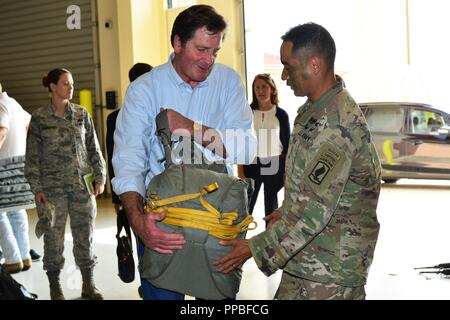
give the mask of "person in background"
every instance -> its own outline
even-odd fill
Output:
[[[28,270],[31,267],[32,261],[30,254],[29,227],[27,213],[25,209],[18,208],[8,211],[2,211],[0,208],[0,245],[4,258],[4,263],[2,268],[10,273],[15,273]],[[22,107],[16,100],[8,96],[7,92],[3,92],[0,83],[0,160],[12,161],[13,157],[24,156],[26,149],[26,139],[27,131],[31,116]],[[23,169],[16,167],[15,171],[19,170],[22,172],[20,176],[16,175],[11,179],[23,179]],[[21,190],[24,191],[24,181],[21,181],[22,186]],[[6,194],[6,192],[0,192],[1,193]],[[23,166],[23,159],[21,163]]]
[[[114,147],[114,134],[116,126],[116,122],[120,109],[118,109],[110,113],[107,118],[106,144],[108,159],[108,170],[110,182],[115,176],[114,169],[112,163],[112,158]],[[153,67],[146,63],[136,63],[129,71],[128,75],[130,83],[137,79],[137,78],[145,73],[149,72]],[[122,205],[119,196],[112,190],[112,202],[113,202],[116,214],[118,214],[122,209]],[[112,184],[110,188],[112,189]]]
[[[257,200],[258,194],[262,184],[264,184],[264,207],[266,216],[272,213],[278,206],[277,194],[284,185],[285,160],[288,148],[290,133],[290,126],[288,114],[283,109],[278,106],[279,102],[278,93],[275,83],[268,73],[256,75],[253,81],[252,88],[252,101],[250,105],[253,111],[254,126],[257,136],[258,145],[257,152],[257,156],[252,164],[241,166],[245,177],[252,178],[255,182],[254,191],[251,198],[249,206],[250,215],[252,214]]]
[[[114,169],[112,163],[112,159],[114,147],[114,139],[113,139],[116,126],[116,122],[118,114],[121,109],[118,109],[109,114],[107,118],[106,146],[107,150],[108,160],[108,170],[110,182],[115,176]],[[129,71],[128,75],[130,83],[137,79],[140,76],[146,73],[151,71],[153,67],[146,63],[136,63]],[[126,219],[126,214],[123,208],[119,196],[113,191],[111,183],[112,197],[112,202],[113,202],[116,214],[124,214]],[[144,253],[143,246],[137,246],[138,250],[137,254],[139,258],[142,257]],[[142,297],[142,287],[140,286],[138,291],[140,296]]]
[[[334,73],[334,65],[336,50],[334,39],[325,28],[315,23],[306,23],[292,28],[282,38],[280,56],[283,67],[282,78],[296,95],[308,98],[304,105],[299,108],[290,142],[286,163],[285,195],[282,207],[268,217],[269,228],[248,240],[223,241],[223,245],[230,245],[234,248],[228,255],[214,262],[219,272],[228,272],[243,265],[252,256],[261,271],[268,276],[279,269],[283,270],[280,285],[275,295],[275,299],[365,299],[364,287],[373,257],[379,230],[376,212],[381,184],[381,167],[367,123],[358,105]]]
[[[214,63],[225,35],[226,23],[223,17],[217,13],[213,7],[206,5],[194,5],[181,12],[174,21],[171,36],[171,43],[174,50],[167,63],[156,67],[129,85],[124,104],[118,116],[114,140],[113,164],[116,176],[112,181],[114,191],[119,195],[128,217],[131,226],[143,246],[162,254],[170,254],[182,248],[185,242],[182,234],[164,232],[157,227],[156,222],[164,218],[164,214],[143,214],[143,202],[147,187],[152,178],[164,170],[164,164],[160,160],[164,158],[164,150],[156,134],[155,118],[162,109],[166,109],[170,130],[186,137],[193,138],[195,142],[202,146],[205,158],[210,161],[225,161],[232,174],[232,163],[250,163],[253,159],[256,147],[256,140],[252,124],[252,112],[246,100],[244,87],[241,79],[235,71],[225,65]],[[183,294],[155,287],[146,279],[142,284],[144,299],[184,299]]]
[[[52,224],[44,231],[44,247],[43,268],[47,271],[50,287],[50,296],[52,300],[65,300],[59,277],[64,264],[64,236],[67,217],[70,216],[70,224],[73,240],[73,251],[76,265],[80,268],[83,280],[81,297],[88,299],[103,299],[102,295],[95,286],[92,272],[98,258],[94,255],[92,242],[96,212],[96,204],[95,197],[103,192],[106,179],[106,167],[99,145],[92,120],[85,108],[71,102],[74,86],[72,75],[67,69],[59,68],[52,70],[41,80],[50,93],[51,99],[49,104],[35,111],[32,115],[27,141],[25,173],[33,191],[38,209],[51,214]],[[93,186],[90,186],[91,180],[92,176]]]

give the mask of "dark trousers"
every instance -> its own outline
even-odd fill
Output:
[[[146,279],[141,276],[141,286],[143,294],[143,300],[184,300],[184,294],[179,293],[172,291],[160,288],[153,285]],[[137,254],[140,261],[144,255],[145,246],[140,240],[139,238],[136,238],[137,246]],[[139,268],[140,266],[141,268],[141,263],[139,263]],[[141,272],[141,269],[138,270]]]
[[[254,180],[255,186],[250,202],[249,207],[250,214],[252,214],[255,206],[260,188],[264,183],[264,199],[265,215],[268,215],[278,208],[278,203],[277,194],[284,185],[285,161],[285,157],[273,157],[271,158],[257,158],[252,164],[243,166],[245,176]]]

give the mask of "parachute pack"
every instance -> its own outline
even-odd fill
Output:
[[[156,117],[158,134],[164,146],[166,159],[166,170],[152,179],[148,187],[144,211],[150,214],[163,210],[169,211],[164,219],[156,225],[165,232],[183,233],[186,243],[181,250],[176,250],[172,255],[162,254],[146,248],[142,261],[142,276],[158,287],[182,293],[202,299],[234,299],[239,289],[242,273],[240,269],[225,274],[217,272],[212,262],[226,255],[232,248],[220,245],[219,241],[223,239],[243,239],[251,225],[256,225],[248,211],[248,204],[254,182],[250,179],[243,180],[226,173],[225,164],[176,164],[171,161],[171,135],[168,127],[167,116],[164,111]],[[195,148],[193,141],[191,146]]]

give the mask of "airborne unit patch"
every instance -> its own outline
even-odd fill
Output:
[[[338,148],[329,144],[326,144],[321,148],[316,156],[309,166],[309,167],[313,169],[308,170],[308,177],[310,181],[317,185],[321,185],[322,183],[333,170],[336,166],[340,159],[342,154]]]
[[[313,169],[311,173],[309,174],[309,178],[312,182],[318,184],[319,186],[330,170],[331,168],[325,163],[319,160],[316,165]]]

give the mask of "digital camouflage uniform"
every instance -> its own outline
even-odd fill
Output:
[[[311,299],[340,298],[361,299],[365,297],[364,288],[369,268],[371,264],[379,230],[376,211],[381,181],[381,167],[364,117],[360,109],[344,87],[341,81],[314,103],[308,100],[298,111],[290,141],[286,164],[285,196],[281,209],[281,219],[266,231],[250,239],[250,247],[254,258],[259,268],[268,276],[278,269],[284,270],[280,286],[276,295],[277,299]]]
[[[53,271],[61,270],[64,265],[64,235],[67,216],[70,215],[70,223],[74,244],[73,250],[76,264],[82,269],[91,267],[95,265],[96,259],[92,249],[92,240],[96,207],[95,197],[89,193],[86,187],[83,176],[92,172],[96,182],[104,183],[106,174],[105,162],[100,149],[92,120],[84,108],[73,103],[69,103],[63,116],[58,116],[52,104],[39,109],[32,114],[27,140],[25,174],[34,193],[43,191],[49,202],[55,205],[54,224],[44,235],[44,270]]]

